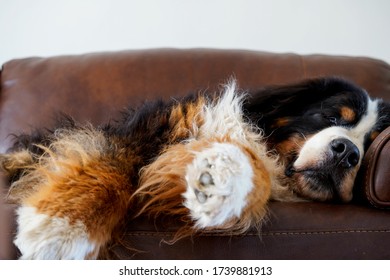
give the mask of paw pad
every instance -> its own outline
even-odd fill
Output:
[[[199,180],[199,184],[204,187],[207,187],[211,185],[214,185],[214,181],[212,175],[210,173],[206,171],[206,172],[201,173]]]
[[[253,186],[252,180],[253,174],[251,165],[247,157],[237,146],[226,143],[215,143],[213,146],[198,153],[193,161],[187,168],[186,180],[187,182],[187,189],[183,196],[185,200],[184,204],[189,210],[198,227],[209,227],[221,225],[234,216],[239,216],[246,203],[246,197]]]

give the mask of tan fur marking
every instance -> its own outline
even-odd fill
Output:
[[[370,135],[370,140],[373,141],[377,138],[376,137],[381,133],[378,131],[373,131]]]
[[[15,203],[19,203],[24,198],[28,196],[35,191],[35,185],[33,180],[28,184],[23,183],[25,176],[28,176],[28,172],[34,169],[34,160],[33,156],[30,152],[26,150],[22,150],[14,153],[0,155],[0,165],[5,172],[7,172],[9,177],[16,176],[18,172],[24,171],[22,178],[12,184],[8,192],[7,197],[8,202]]]
[[[25,150],[21,150],[23,151],[20,151],[8,154],[4,154],[0,155],[0,164],[2,168],[12,176],[14,173],[21,169],[25,169],[26,168],[34,162],[33,157],[29,151]]]
[[[275,123],[272,126],[272,128],[277,128],[286,126],[290,123],[290,119],[286,117],[284,118],[280,118],[276,119]]]
[[[340,109],[340,114],[343,119],[348,122],[352,122],[354,121],[356,117],[356,113],[350,107],[344,106]]]
[[[303,174],[297,173],[298,174],[294,174],[294,176],[296,180],[296,182],[289,186],[297,192],[302,196],[307,198],[308,200],[312,200],[314,199],[320,201],[325,201],[331,198],[332,196],[331,192],[323,191],[322,192],[314,191],[313,190],[308,183]]]
[[[202,113],[203,109],[205,105],[205,101],[204,97],[199,97],[196,103],[179,104],[173,108],[170,114],[169,121],[170,126],[173,127],[172,139],[180,139],[187,138],[190,136],[196,136],[197,132],[196,129],[202,125],[204,121]]]
[[[278,153],[282,158],[286,155],[299,151],[303,145],[305,141],[305,139],[300,136],[301,135],[296,134],[294,135],[293,135],[287,139],[277,144],[276,147],[275,147],[278,152]]]
[[[171,127],[174,127],[174,133],[173,138],[185,138],[188,134],[188,129],[185,122],[184,116],[183,109],[181,104],[178,105],[172,109],[170,116],[169,121]]]

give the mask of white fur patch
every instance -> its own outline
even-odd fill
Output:
[[[200,137],[204,138],[208,138],[228,135],[232,138],[245,140],[247,136],[247,132],[245,131],[247,124],[244,122],[242,108],[242,104],[244,95],[238,94],[235,81],[231,81],[228,85],[225,86],[225,90],[222,96],[216,101],[218,102],[206,105],[203,114],[205,122],[200,128]]]
[[[253,188],[252,177],[253,179],[253,171],[250,162],[244,153],[237,147],[231,144],[225,143],[214,143],[211,148],[206,149],[201,152],[197,153],[196,157],[192,163],[187,168],[186,178],[187,184],[187,189],[183,196],[185,199],[185,205],[190,211],[192,217],[198,228],[204,228],[222,225],[230,219],[234,217],[239,217],[246,204],[246,198],[248,194]]]
[[[375,100],[368,99],[367,111],[360,121],[355,127],[350,130],[351,137],[357,139],[358,139],[362,142],[363,142],[365,135],[371,131],[378,120],[378,102],[379,101]]]
[[[14,243],[20,250],[22,254],[21,259],[84,259],[87,257],[97,258],[97,247],[89,239],[84,225],[80,221],[72,224],[65,218],[53,217],[43,214],[38,213],[34,207],[22,206],[17,210],[19,226],[17,236]]]

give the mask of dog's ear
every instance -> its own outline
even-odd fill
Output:
[[[336,77],[323,77],[325,78],[310,79],[298,83],[279,86],[273,86],[264,88],[256,92],[250,94],[244,108],[250,119],[259,125],[263,129],[269,128],[275,120],[280,119],[297,116],[303,116],[307,110],[315,104],[320,105],[323,100],[332,96],[347,92],[358,93],[362,96],[366,95],[363,89],[344,79]]]

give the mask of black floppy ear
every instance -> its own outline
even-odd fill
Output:
[[[250,94],[244,107],[251,120],[258,124],[261,128],[265,128],[277,119],[288,117],[301,116],[313,105],[320,104],[325,99],[344,92],[357,92],[365,94],[363,89],[344,79],[336,77],[325,77],[323,78],[309,79],[298,83],[279,86],[271,86]]]

